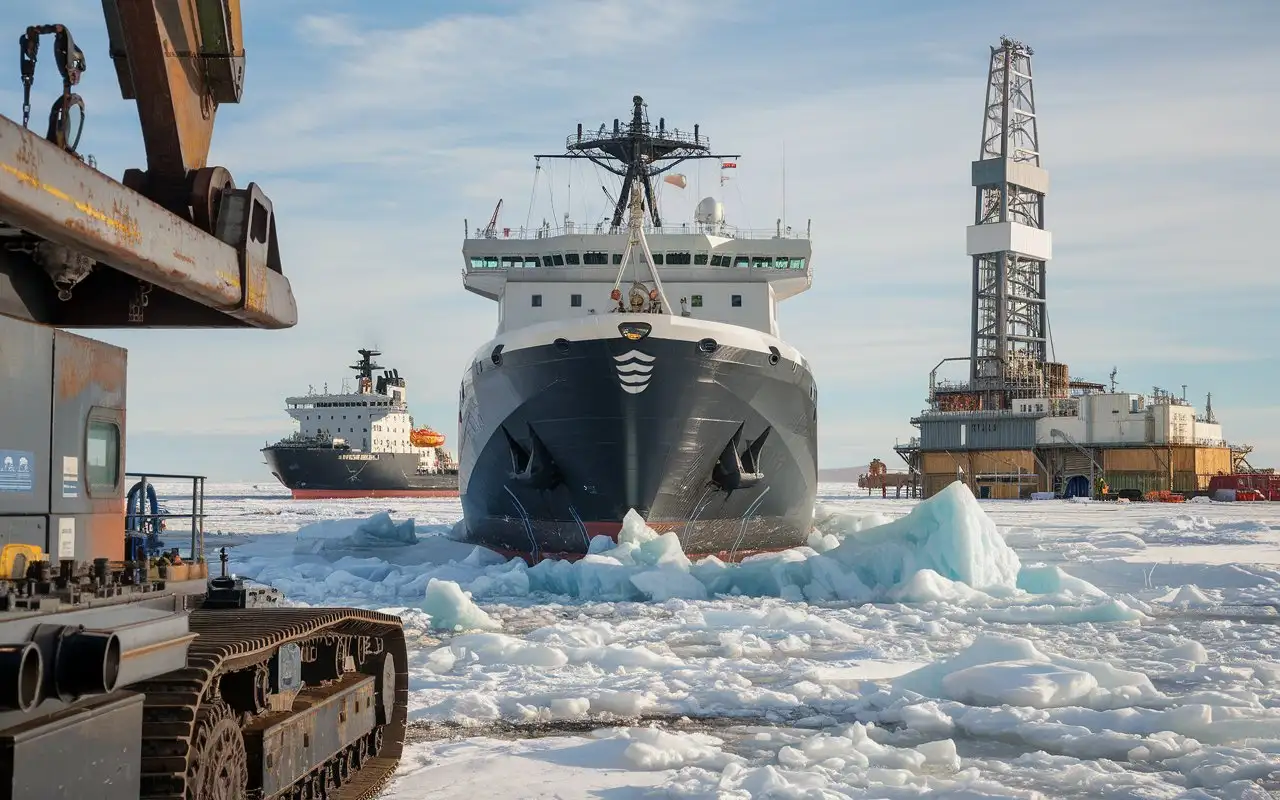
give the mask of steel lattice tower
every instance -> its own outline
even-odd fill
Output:
[[[967,253],[973,258],[973,292],[970,388],[978,394],[982,409],[1007,408],[1013,398],[1062,396],[1067,392],[1065,369],[1049,365],[1045,285],[1046,262],[1051,258],[1051,235],[1044,227],[1044,198],[1048,189],[1048,173],[1041,166],[1031,67],[1032,48],[1005,37],[991,52],[980,155],[972,165],[972,183],[976,191],[975,224],[967,229]]]

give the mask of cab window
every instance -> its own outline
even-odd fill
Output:
[[[115,423],[99,420],[89,420],[86,438],[86,478],[90,490],[114,490],[119,482],[120,442],[120,429]]]

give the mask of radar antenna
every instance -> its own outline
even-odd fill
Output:
[[[597,134],[584,133],[582,124],[578,123],[576,135],[571,135],[566,142],[566,153],[535,155],[536,159],[548,158],[585,159],[623,178],[622,186],[614,205],[611,232],[617,232],[632,201],[633,188],[642,189],[654,226],[660,228],[662,224],[651,179],[688,159],[739,159],[740,155],[712,154],[707,137],[700,136],[699,125],[695,124],[692,133],[666,130],[664,117],[659,119],[656,131],[651,127],[643,98],[637,94],[633,99],[632,119],[625,127],[615,118],[611,133],[602,124]]]
[[[361,360],[356,364],[350,366],[349,368],[356,371],[361,382],[372,379],[374,371],[383,369],[381,366],[374,363],[373,358],[383,354],[379,351],[368,349],[360,349],[357,351],[361,356]]]

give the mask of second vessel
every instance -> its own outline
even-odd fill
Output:
[[[444,447],[445,436],[429,428],[416,428],[408,412],[406,382],[395,369],[386,370],[372,361],[381,352],[360,348],[360,361],[350,367],[358,374],[355,392],[316,393],[286,398],[286,410],[299,424],[299,431],[261,450],[272,473],[298,499],[458,496],[458,464]]]

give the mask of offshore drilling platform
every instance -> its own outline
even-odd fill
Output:
[[[1042,164],[1032,73],[1032,48],[1004,37],[991,49],[980,154],[970,169],[976,196],[975,223],[967,228],[966,249],[972,260],[972,322],[969,356],[944,359],[930,372],[928,408],[910,420],[921,434],[895,449],[906,462],[914,493],[927,498],[959,478],[982,498],[1018,498],[1045,491],[1061,496],[1127,496],[1134,498],[1208,493],[1211,488],[1253,484],[1246,476],[1258,474],[1245,459],[1252,448],[1227,443],[1213,414],[1210,396],[1201,415],[1182,397],[1156,387],[1150,395],[1116,391],[1114,368],[1109,385],[1072,379],[1066,364],[1055,361],[1047,311],[1046,266],[1052,257],[1052,236],[1043,223],[1050,176]],[[940,380],[938,370],[950,362],[968,362],[967,380]]]

